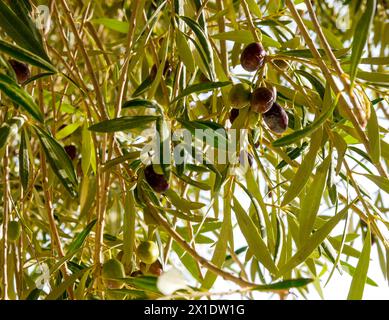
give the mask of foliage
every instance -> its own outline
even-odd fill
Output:
[[[228,290],[255,299],[257,291],[277,295],[283,300],[292,291],[302,298],[315,289],[322,296],[322,289],[341,268],[352,276],[348,299],[362,299],[365,285],[378,285],[368,276],[369,264],[379,263],[384,277],[389,278],[388,204],[389,182],[388,177],[389,153],[388,130],[389,44],[388,3],[381,0],[334,1],[284,0],[175,0],[101,1],[63,0],[56,1],[2,0],[0,4],[0,156],[1,279],[0,290],[2,299],[135,299],[220,297],[219,292]],[[283,113],[283,124],[275,127],[274,120],[251,109],[245,92],[235,119],[231,118],[230,89],[238,82],[253,90],[259,87],[271,88]],[[238,147],[252,164],[246,171],[233,171],[234,163],[209,162],[209,150],[224,152],[229,129],[247,129],[248,145]],[[196,130],[205,130],[204,147],[185,145],[180,152],[188,156],[197,151],[199,162],[180,164],[173,156],[173,150],[183,139],[174,140],[171,133],[186,128],[194,140]],[[262,43],[261,51],[255,72],[246,72],[241,66],[240,54],[247,45],[254,42]],[[158,134],[161,150],[167,146],[169,157],[160,152],[161,163],[148,168],[140,153]],[[101,275],[106,261],[124,264],[125,276],[109,280]],[[12,68],[9,58],[26,63],[32,74],[29,80],[18,84],[18,71]],[[152,241],[158,246],[150,245],[159,259],[139,259],[137,247],[145,241]],[[188,281],[170,290],[165,280],[174,266]],[[36,24],[37,5],[47,5],[52,26]],[[377,252],[379,262],[370,260],[373,252]],[[224,279],[222,288],[214,281]]]

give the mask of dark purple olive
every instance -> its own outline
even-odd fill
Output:
[[[273,91],[265,87],[260,87],[256,89],[255,89],[251,96],[250,105],[251,103],[251,110],[258,113],[264,113],[270,110],[270,109],[275,101],[275,99]]]
[[[163,76],[164,74],[165,78],[169,78],[172,72],[172,68],[168,60],[167,62],[166,60],[163,71]],[[150,77],[153,79],[155,79],[157,72],[157,68],[156,64],[154,64],[151,69],[150,73]]]
[[[281,134],[287,129],[288,125],[288,116],[284,109],[277,103],[275,102],[269,111],[263,114],[263,118],[266,124],[269,128],[272,131],[278,134]]]
[[[161,262],[158,260],[155,261],[155,262],[149,265],[148,269],[146,268],[146,264],[143,262],[140,263],[140,268],[141,272],[146,273],[144,274],[149,274],[157,276],[160,276],[163,272],[163,268]]]
[[[266,52],[263,47],[260,43],[252,43],[248,45],[247,45],[242,52],[240,57],[240,61],[243,68],[247,71],[252,72],[257,70],[263,66],[266,54]]]
[[[130,276],[133,277],[138,277],[143,275],[143,274],[141,270],[137,270],[133,272],[132,272]]]
[[[245,166],[246,166],[247,163],[251,168],[254,162],[254,158],[252,154],[246,151],[242,150],[240,153],[239,162]]]
[[[169,188],[169,184],[167,180],[165,179],[164,175],[156,173],[153,168],[153,165],[148,165],[144,170],[145,179],[155,192],[162,193],[168,190]]]
[[[31,75],[30,70],[27,64],[11,59],[10,58],[9,62],[15,73],[18,81],[20,84],[23,83],[29,79]]]
[[[163,268],[161,263],[158,259],[157,261],[150,265],[149,270],[150,273],[156,276],[160,276],[163,272]]]
[[[77,154],[77,150],[75,146],[73,145],[68,145],[64,147],[64,148],[66,152],[72,161],[73,160],[76,158]]]
[[[231,108],[230,114],[229,121],[230,119],[231,125],[233,123],[235,119],[239,116],[239,109],[233,108],[232,110]]]

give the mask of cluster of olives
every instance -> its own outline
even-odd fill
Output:
[[[282,133],[287,129],[288,123],[288,116],[284,109],[276,102],[276,95],[275,90],[272,90],[266,87],[258,87],[252,93],[250,86],[244,83],[240,83],[233,86],[229,94],[229,98],[233,108],[231,111],[230,118],[231,124],[239,114],[238,110],[250,104],[251,111],[262,114],[264,120],[269,129],[278,134]],[[260,43],[252,43],[245,47],[240,58],[241,64],[244,69],[251,72],[257,70],[263,66],[265,61],[266,52]]]
[[[159,254],[159,249],[155,242],[151,241],[142,241],[138,246],[136,250],[136,254],[140,261],[140,270],[137,270],[131,273],[131,277],[134,277],[145,274],[149,274],[157,276],[161,275],[163,271],[161,262],[158,260]],[[103,264],[102,271],[102,275],[105,286],[110,289],[119,289],[123,287],[123,282],[117,279],[125,278],[126,274],[126,271],[121,261],[123,255],[123,251],[120,251],[116,258],[109,259]]]

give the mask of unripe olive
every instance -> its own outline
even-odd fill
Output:
[[[20,84],[23,83],[29,79],[31,75],[30,70],[27,64],[17,61],[13,59],[10,59],[9,62],[14,71],[18,81]]]
[[[231,108],[229,119],[231,123],[231,125],[234,121],[239,115],[239,109],[233,108],[232,110]]]
[[[276,66],[283,70],[285,70],[289,68],[289,64],[284,60],[280,59],[274,59],[273,62]]]
[[[137,248],[136,253],[140,260],[145,263],[147,264],[151,264],[155,262],[158,258],[159,254],[159,250],[157,245],[154,242],[150,241],[142,241]]]
[[[266,52],[263,47],[260,43],[252,43],[248,45],[247,45],[242,52],[240,57],[240,61],[243,68],[247,71],[252,72],[257,70],[263,66],[266,54]]]
[[[120,281],[112,280],[113,279],[124,278],[125,276],[125,272],[124,267],[120,261],[116,259],[110,259],[103,264],[102,273],[103,279],[104,277],[104,282],[107,287],[111,289],[120,289],[123,285]]]
[[[258,113],[264,113],[268,111],[272,106],[275,100],[275,97],[273,91],[265,87],[260,87],[256,89],[255,89],[251,96],[250,105],[251,103],[251,110]]]
[[[169,184],[164,175],[156,173],[154,170],[153,165],[148,165],[144,170],[144,172],[145,178],[148,183],[155,192],[162,193],[168,190],[169,188]]]
[[[77,150],[75,146],[73,145],[68,145],[64,147],[65,150],[71,160],[74,160],[76,158],[77,154]]]
[[[20,236],[21,230],[21,229],[20,225],[18,221],[10,221],[8,224],[8,230],[7,234],[8,238],[9,241],[14,242],[18,240]]]
[[[266,124],[269,128],[272,131],[278,134],[281,134],[287,129],[288,125],[288,116],[284,109],[277,103],[275,102],[269,111],[263,114],[263,118]]]
[[[232,106],[239,109],[245,107],[250,101],[250,97],[251,95],[250,90],[250,86],[244,83],[241,83],[234,85],[231,89],[229,93],[229,99]]]

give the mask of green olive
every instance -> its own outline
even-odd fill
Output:
[[[250,86],[244,83],[241,83],[234,85],[231,89],[229,93],[229,99],[232,106],[239,109],[244,107],[249,104],[250,100],[251,93],[250,92]]]
[[[104,277],[104,282],[107,287],[111,289],[120,289],[123,285],[122,283],[116,280],[112,280],[115,279],[124,278],[125,276],[125,272],[124,267],[120,261],[116,259],[110,259],[103,264],[102,273],[103,279]]]
[[[159,254],[159,250],[157,245],[154,242],[150,241],[144,241],[139,244],[136,251],[137,255],[141,261],[147,264],[151,264],[155,262],[158,258]]]

